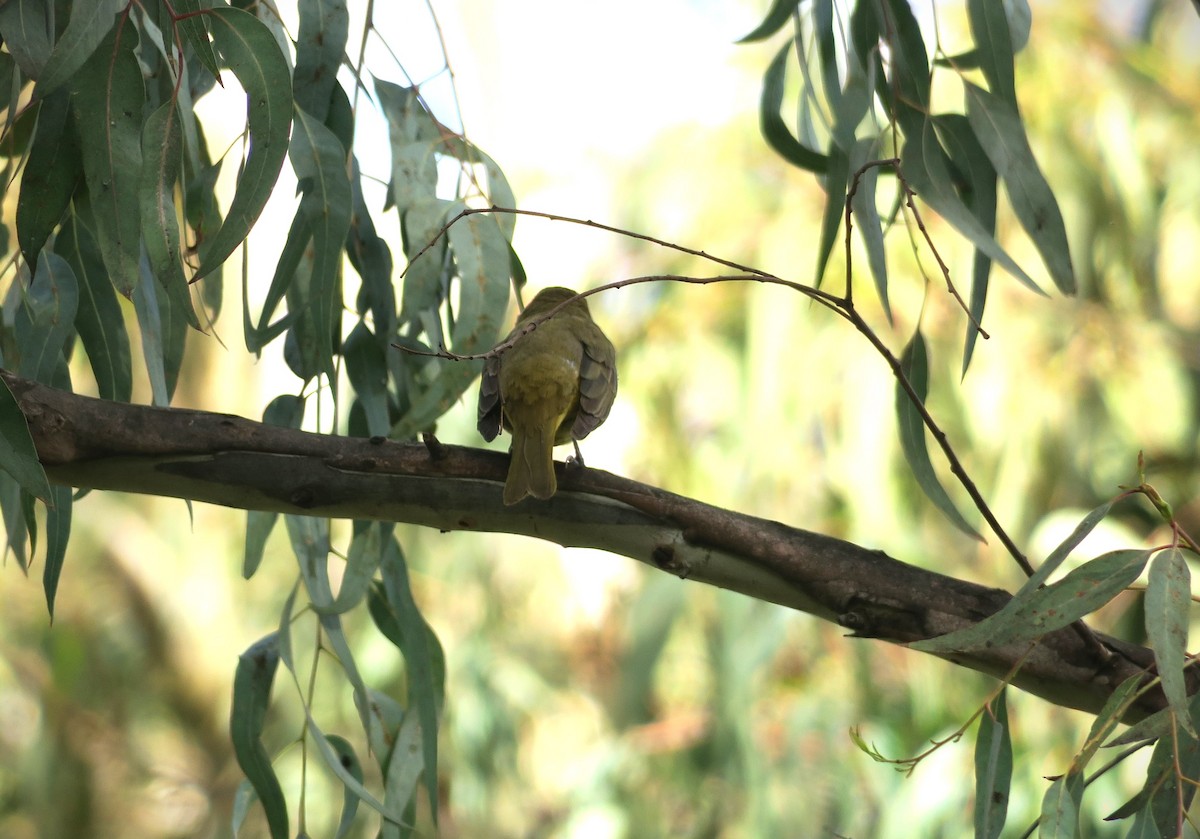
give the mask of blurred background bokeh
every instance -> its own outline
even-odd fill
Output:
[[[863,754],[849,737],[851,727],[887,757],[906,758],[954,732],[989,696],[995,682],[927,656],[860,639],[807,616],[663,575],[624,558],[517,538],[400,528],[417,598],[447,652],[447,706],[440,739],[444,837],[959,837],[971,832],[971,738],[938,750],[908,776]],[[1036,155],[1063,208],[1081,286],[1077,298],[1039,298],[995,272],[984,341],[961,379],[964,316],[935,277],[929,253],[898,226],[888,235],[894,327],[871,302],[869,277],[855,276],[872,323],[897,352],[920,322],[932,349],[932,409],[1001,521],[1034,559],[1045,554],[1086,511],[1134,481],[1138,450],[1145,450],[1150,478],[1193,534],[1200,533],[1200,146],[1200,18],[1188,1],[1036,5],[1031,43],[1017,60],[1018,95]],[[255,577],[240,577],[245,513],[172,500],[94,493],[78,504],[53,626],[47,618],[38,568],[26,578],[10,558],[0,573],[0,838],[226,836],[239,773],[228,741],[227,718],[236,655],[274,627],[298,572],[280,526]],[[523,207],[612,223],[809,283],[825,194],[812,176],[787,167],[760,139],[755,107],[770,47],[733,45],[763,14],[759,3],[680,0],[579,5],[527,0],[490,4],[466,0],[435,4],[454,71],[462,125],[505,170]],[[975,544],[943,520],[916,488],[897,445],[890,373],[859,335],[797,294],[774,287],[644,285],[594,297],[592,309],[618,348],[622,390],[612,418],[586,442],[587,463],[702,500],[881,549],[906,562],[1011,590],[1020,573],[995,542]],[[520,218],[515,242],[533,285],[590,286],[638,274],[714,274],[715,266],[653,245],[567,224]],[[212,338],[192,334],[175,404],[258,417],[274,395],[300,389],[275,353],[257,361],[243,351],[234,285]],[[1016,761],[1009,828],[1020,831],[1036,814],[1047,776],[1064,772],[1091,719],[1015,692],[1009,697]],[[425,7],[401,2],[380,14],[380,29],[448,125],[458,120]],[[292,807],[299,797],[301,712],[290,681],[278,680],[269,733]],[[358,610],[346,622],[368,684],[401,695],[403,662]],[[1167,541],[1151,509],[1127,503],[1079,554]],[[1087,791],[1087,837],[1124,833],[1100,821],[1141,784],[1137,759]],[[333,836],[342,794],[325,770],[309,761],[305,827],[312,837]],[[324,730],[361,737],[348,686],[332,678],[316,698]],[[1095,618],[1098,627],[1141,642],[1140,596],[1127,592]],[[969,276],[971,249],[930,213],[930,233],[956,276]],[[471,401],[438,422],[441,440],[478,445]],[[1045,278],[1032,248],[1002,208],[1001,241],[1037,277]],[[284,232],[266,218],[251,240],[269,266]],[[935,4],[945,38],[965,29],[958,4]],[[222,109],[217,98],[205,111],[212,148],[223,148]],[[359,150],[365,167],[386,174],[386,146]],[[364,807],[354,835],[373,836],[377,826]],[[838,289],[843,269],[836,252],[826,279]],[[300,650],[314,632],[301,621],[295,632]],[[267,835],[253,813],[242,835]],[[374,72],[406,84],[395,65]]]

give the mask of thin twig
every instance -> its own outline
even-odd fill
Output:
[[[524,323],[504,340],[487,352],[472,354],[456,354],[444,348],[436,351],[427,351],[392,343],[392,347],[412,355],[456,361],[482,360],[498,356],[505,352],[526,335],[534,331],[543,323],[556,315],[573,302],[602,292],[627,286],[655,282],[674,282],[686,284],[701,285],[732,282],[751,282],[784,286],[805,295],[843,317],[846,317],[841,298],[823,291],[802,284],[765,274],[743,274],[706,277],[693,277],[678,275],[653,275],[622,279],[587,290],[565,300],[543,315]]]
[[[700,257],[740,272],[757,276],[765,280],[775,280],[784,284],[789,284],[759,269],[709,254],[703,251],[690,248],[650,236],[588,219],[582,219],[537,211],[504,207],[493,205],[486,208],[466,208],[447,221],[429,242],[409,260],[409,264],[400,275],[401,279],[407,272],[408,268],[426,252],[437,244],[452,226],[465,217],[478,214],[506,214],[521,215],[574,224],[618,234],[625,237],[643,241],[690,255]],[[801,284],[790,284],[799,289]]]

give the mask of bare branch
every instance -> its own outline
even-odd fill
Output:
[[[502,453],[456,446],[328,436],[270,426],[229,415],[117,403],[63,392],[3,373],[26,416],[47,476],[57,484],[178,497],[238,508],[331,517],[402,521],[447,531],[509,532],[628,556],[683,579],[707,583],[802,611],[843,626],[854,636],[903,644],[960,629],[995,613],[1011,599],[1009,593],[911,566],[870,548],[705,504],[598,470],[559,465],[560,492],[551,500],[504,507],[500,497],[508,460]],[[1027,655],[1012,683],[1057,704],[1095,712],[1123,680],[1154,668],[1151,650],[1097,633],[1109,655],[1106,660],[1068,628],[1048,634],[1030,653],[1027,643],[943,656],[951,662],[1004,679]],[[1166,706],[1160,690],[1149,691],[1129,715],[1134,720]]]

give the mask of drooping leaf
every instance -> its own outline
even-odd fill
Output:
[[[53,93],[79,71],[113,29],[117,14],[127,7],[127,0],[90,0],[90,2],[76,2],[72,4],[70,17],[66,28],[56,43],[37,81],[34,93],[35,97],[46,97]]]
[[[1013,764],[1013,754],[1007,714],[1006,690],[1002,690],[981,716],[976,738],[974,758],[975,772],[974,834],[977,839],[998,839],[1006,821]]]
[[[834,16],[833,0],[815,0],[811,6],[812,36],[816,43],[818,63],[824,96],[828,109],[836,114],[842,107],[843,91],[839,75],[839,60],[843,57],[839,54]],[[849,148],[843,144],[843,149],[848,152]]]
[[[868,262],[876,290],[885,313],[890,323],[892,318],[888,292],[888,274],[883,225],[879,216],[876,201],[876,192],[879,181],[879,167],[872,167],[862,172],[857,188],[851,200],[854,224],[867,252]],[[855,142],[850,154],[850,172],[859,172],[864,164],[877,158],[879,149],[877,139],[863,139]]]
[[[16,348],[20,355],[17,371],[20,375],[57,387],[59,373],[65,369],[64,351],[73,333],[79,298],[78,283],[68,263],[56,253],[43,251],[38,259],[37,269],[25,293],[21,309],[17,312],[15,326]]]
[[[622,728],[645,724],[654,719],[656,698],[656,674],[674,627],[686,608],[686,592],[678,580],[666,575],[655,575],[644,583],[624,614],[622,632],[627,639],[620,661],[620,671],[624,674],[613,702],[613,720]]]
[[[390,341],[396,334],[397,324],[396,297],[392,278],[393,260],[388,244],[378,235],[362,193],[362,178],[357,159],[352,161],[351,184],[353,207],[351,227],[346,246],[347,256],[351,265],[362,281],[355,308],[361,316],[370,310],[377,334]],[[407,290],[408,282],[407,276],[404,285]]]
[[[1091,759],[1109,736],[1122,721],[1125,714],[1136,700],[1140,688],[1147,680],[1147,676],[1139,674],[1127,679],[1109,696],[1100,712],[1093,722],[1087,738],[1083,746],[1075,756],[1068,771],[1074,774],[1083,773]]]
[[[873,99],[873,86],[868,78],[874,69],[869,65],[864,68],[852,55],[846,59],[849,63],[845,85],[839,92],[834,110],[834,121],[831,132],[833,140],[844,150],[850,154],[857,145],[856,131],[871,106]],[[871,138],[869,142],[878,146],[878,138]]]
[[[206,14],[214,44],[222,59],[222,64],[232,71],[247,94],[249,148],[229,210],[196,274],[197,280],[212,271],[245,239],[273,190],[287,153],[293,112],[291,81],[288,65],[269,29],[251,14],[234,8],[218,7]]]
[[[82,162],[78,140],[70,113],[70,97],[68,91],[59,91],[41,102],[38,108],[37,127],[22,178],[16,213],[17,239],[27,264],[35,266],[42,247],[62,219],[82,173]]]
[[[354,109],[344,89],[339,85],[334,84],[331,91],[328,110],[324,119],[323,123],[337,139],[341,146],[348,152],[353,148],[355,132],[355,116]]]
[[[426,200],[418,202],[409,207],[402,217],[402,225],[406,254],[410,260],[406,269],[401,301],[400,320],[405,323],[419,323],[423,313],[439,309],[447,295],[450,269],[447,257],[448,237],[437,238],[457,207],[451,201],[431,197]]]
[[[441,140],[442,134],[438,123],[421,100],[418,91],[411,87],[404,87],[375,77],[374,82],[377,100],[389,126],[389,147],[394,150],[417,142],[435,144]]]
[[[1064,222],[1056,200],[1032,153],[1021,118],[1014,105],[975,85],[967,83],[967,110],[970,123],[979,141],[1005,185],[1007,195],[1017,217],[1037,248],[1057,287],[1063,294],[1073,294],[1077,288]]]
[[[28,427],[28,423],[6,381],[0,376],[0,467],[16,481],[16,485],[44,501],[51,500],[51,490]],[[14,542],[14,520],[7,514],[5,519],[7,525],[10,547]]]
[[[848,153],[831,141],[826,158],[826,168],[824,179],[826,198],[817,253],[817,265],[815,275],[815,285],[820,285],[839,230],[841,229],[850,176]]]
[[[46,519],[46,557],[43,572],[43,584],[49,616],[53,620],[55,599],[68,544],[71,526],[73,497],[71,487],[56,485],[51,488],[51,502],[47,504]]]
[[[438,176],[435,144],[427,141],[417,141],[392,150],[392,173],[390,195],[393,205],[404,213],[419,202],[427,202],[435,199],[437,190]]]
[[[343,763],[339,754],[329,742],[328,737],[321,729],[306,707],[307,726],[312,743],[328,767],[348,791],[353,793],[360,801],[373,809],[385,819],[397,824],[404,824],[403,815],[395,809],[379,801],[355,776]]]
[[[252,510],[247,513],[243,569],[243,576],[247,579],[253,576],[262,561],[266,542],[278,518],[278,513]],[[275,397],[263,413],[263,423],[285,428],[299,428],[303,418],[304,400],[294,395],[285,394]]]
[[[252,807],[258,800],[253,787],[248,780],[244,779],[238,784],[235,794],[231,814],[230,825],[231,833],[234,839],[239,839],[242,826]]]
[[[201,10],[201,0],[175,0],[175,8],[182,17],[178,24],[193,53],[204,67],[215,77],[219,76],[220,70],[204,23],[205,15],[196,14]]]
[[[361,723],[364,731],[368,729],[370,722],[364,710],[369,703],[367,689],[344,631],[340,615],[328,611],[318,613],[318,620],[327,645],[337,659],[354,693],[355,706],[359,711]]]
[[[427,790],[432,811],[437,811],[437,737],[438,723],[444,698],[445,660],[438,639],[421,614],[412,595],[406,564],[398,542],[393,539],[386,546],[381,567],[383,585],[372,590],[369,600],[370,612],[381,632],[402,651],[410,676],[408,682],[410,705],[416,707],[421,726],[423,763]]]
[[[29,560],[34,548],[29,544],[36,540],[36,530],[30,531],[27,518],[24,514],[24,500],[32,496],[6,471],[0,471],[0,507],[6,534],[5,550],[11,551],[20,569],[27,574]],[[0,413],[0,422],[4,422],[4,417]],[[0,439],[0,445],[5,445],[4,439]]]
[[[477,214],[462,218],[450,228],[447,234],[459,277],[458,307],[451,331],[451,348],[458,354],[473,354],[486,351],[495,345],[500,332],[500,323],[506,309],[509,293],[509,246],[494,218],[489,215]],[[414,395],[408,410],[392,427],[390,436],[396,439],[410,439],[427,428],[472,385],[480,367],[478,362],[444,362],[439,365],[437,374],[424,389]],[[465,207],[459,204],[448,209],[453,215]],[[427,329],[437,329],[432,322]]]
[[[81,140],[83,168],[97,241],[112,283],[121,294],[130,297],[139,281],[140,221],[138,190],[142,162],[141,147],[142,113],[145,97],[143,77],[134,50],[137,41],[133,26],[127,25],[116,27],[94,52],[81,71],[72,76],[72,102],[78,134]]]
[[[330,130],[302,110],[297,110],[290,157],[303,193],[300,209],[308,218],[312,239],[311,258],[306,252],[305,259],[311,259],[306,311],[302,317],[311,317],[316,342],[314,362],[317,368],[333,375],[332,340],[340,321],[342,252],[350,226],[351,192],[346,170],[346,152]]]
[[[962,114],[944,114],[933,117],[934,124],[944,142],[948,158],[959,174],[963,201],[986,234],[995,236],[997,192],[997,174],[971,129],[968,121]],[[982,324],[992,261],[984,252],[976,248],[973,263],[972,281],[963,357],[962,372],[964,376],[970,363],[979,333],[978,324]]]
[[[945,515],[947,519],[964,533],[982,541],[982,537],[965,519],[942,485],[934,470],[927,447],[926,429],[920,413],[907,392],[897,381],[895,401],[897,420],[902,450],[914,477],[926,496]],[[924,337],[918,329],[907,345],[900,360],[902,371],[923,406],[928,393],[928,362]]]
[[[829,165],[826,156],[805,145],[796,138],[788,127],[781,114],[785,88],[787,64],[794,46],[789,42],[783,46],[769,65],[764,77],[759,109],[761,132],[768,145],[786,160],[799,168],[818,174],[823,174]]]
[[[138,284],[133,293],[134,309],[140,329],[143,357],[151,386],[152,402],[161,408],[169,405],[173,388],[167,373],[167,360],[170,344],[170,320],[164,322],[164,294],[150,275],[148,263],[144,263],[147,282]]]
[[[330,105],[332,92],[345,50],[348,33],[349,16],[345,0],[302,0],[298,3],[299,29],[296,44],[296,62],[293,78],[296,105],[320,123],[325,121]]]
[[[800,4],[800,0],[773,0],[765,18],[756,28],[746,35],[739,39],[737,43],[747,43],[764,40],[775,34],[784,26]]]
[[[1063,775],[1054,780],[1043,798],[1039,826],[1039,839],[1075,839],[1079,829],[1079,809],[1083,793],[1083,779],[1076,775]]]
[[[7,50],[25,76],[35,79],[39,77],[50,56],[53,37],[51,22],[52,4],[47,0],[9,0],[0,5],[0,35]]]
[[[288,839],[288,820],[286,799],[262,741],[262,735],[273,682],[279,659],[278,633],[271,633],[248,648],[240,657],[235,673],[230,722],[231,741],[237,761],[263,806],[272,839]]]
[[[354,692],[354,697],[365,731],[370,727],[368,694],[341,626],[340,616],[326,613],[319,616],[320,626],[329,648],[340,664]],[[401,818],[400,812],[375,798],[341,760],[312,716],[310,708],[306,704],[305,709],[308,728],[312,741],[328,766],[345,786],[361,800],[389,820],[400,824]],[[307,528],[312,532],[320,534],[325,521],[315,521],[306,525],[299,516],[286,516],[291,534]],[[289,632],[282,630],[281,654],[295,680],[296,674],[291,661]],[[288,626],[293,591],[281,622],[281,626]],[[332,599],[326,589],[318,593],[323,600]],[[305,583],[311,599],[312,585],[306,577]],[[320,589],[319,571],[314,579]],[[327,529],[323,537],[327,541]]]
[[[503,172],[492,158],[477,146],[461,137],[457,136],[444,140],[439,147],[471,167],[470,175],[492,206],[511,208],[515,207],[517,202],[511,186]],[[505,238],[511,241],[515,227],[517,215],[508,213],[499,213],[494,216]],[[477,175],[481,167],[486,179],[486,183],[479,183]]]
[[[192,328],[199,330],[200,324],[193,306],[180,251],[180,237],[175,200],[175,188],[179,175],[181,160],[181,138],[179,114],[174,100],[168,100],[147,119],[142,135],[142,169],[140,181],[141,228],[151,271],[171,303],[172,312],[182,315]]]
[[[302,307],[298,306],[272,323],[271,320],[279,304],[287,295],[296,281],[305,249],[311,240],[310,219],[305,207],[298,207],[277,262],[274,273],[260,312],[258,326],[252,324],[249,303],[249,286],[252,280],[248,275],[243,275],[243,322],[245,343],[250,352],[259,353],[261,349],[288,329],[303,313]]]
[[[939,143],[932,122],[926,119],[915,133],[908,133],[901,156],[903,173],[920,198],[973,243],[977,249],[999,264],[1029,289],[1039,294],[1045,294],[1027,273],[1004,251],[957,194],[946,154]]]
[[[1191,600],[1191,575],[1181,549],[1173,547],[1158,554],[1150,565],[1145,601],[1145,620],[1147,633],[1153,648],[1164,694],[1182,726],[1193,739],[1198,736],[1188,711],[1188,694],[1184,668],[1186,660]]]
[[[356,521],[354,525],[354,533],[347,556],[346,566],[338,593],[333,605],[333,612],[343,613],[357,606],[367,594],[382,559],[384,537],[390,532],[390,527],[378,522]]]
[[[882,0],[886,5],[886,10],[881,10],[887,22],[882,31],[890,54],[891,77],[877,79],[877,89],[884,101],[891,102],[891,109],[907,134],[930,114],[931,69],[923,36],[909,0]]]
[[[360,784],[365,780],[362,765],[352,744],[344,738],[330,734],[325,736],[340,765]],[[357,813],[360,800],[356,793],[347,785],[343,792],[343,800],[342,811],[334,839],[344,839],[349,833]]]
[[[975,41],[979,67],[982,71],[992,92],[1016,107],[1015,81],[1013,61],[1014,51],[1006,12],[1004,4],[987,0],[968,0],[967,7],[972,34]]]
[[[79,301],[75,326],[84,347],[97,382],[100,398],[128,402],[132,392],[132,366],[129,339],[118,298],[105,270],[101,255],[91,233],[76,212],[72,212],[66,219],[55,243],[57,251],[71,267],[78,281]]]
[[[1183,728],[1177,719],[1168,728],[1169,734],[1160,738],[1151,755],[1146,772],[1146,780],[1141,790],[1105,819],[1118,820],[1136,814],[1129,836],[1172,837],[1185,835],[1180,832],[1196,792],[1194,780],[1200,772],[1200,742]]]
[[[347,375],[354,390],[355,396],[365,415],[368,434],[372,436],[386,436],[390,428],[387,385],[388,373],[385,351],[365,323],[360,322],[350,333],[341,349]]]
[[[330,549],[328,520],[299,515],[285,515],[284,519],[293,552],[297,560],[306,589],[314,609],[323,612],[329,611],[333,604],[333,595],[327,566]]]
[[[405,807],[411,809],[418,785],[425,769],[423,748],[424,732],[418,715],[410,713],[405,715],[396,735],[395,742],[388,757],[385,773],[385,802],[397,808]]]

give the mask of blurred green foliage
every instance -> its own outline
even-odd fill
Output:
[[[417,599],[447,651],[447,702],[441,737],[442,836],[581,837],[966,836],[971,828],[973,755],[967,741],[938,750],[907,776],[862,754],[847,733],[853,727],[885,757],[906,758],[954,732],[991,694],[993,681],[930,657],[843,636],[843,630],[777,607],[648,572],[629,560],[521,540],[401,529]],[[1145,449],[1150,477],[1191,532],[1200,531],[1200,279],[1194,256],[1200,233],[1200,158],[1193,147],[1200,94],[1194,9],[1181,2],[1136,4],[1119,20],[1088,4],[1039,5],[1031,43],[1017,62],[1017,91],[1035,152],[1064,210],[1080,287],[1078,297],[1039,299],[1014,283],[996,283],[976,358],[960,383],[963,316],[942,286],[922,245],[909,248],[899,227],[890,233],[892,327],[878,307],[867,314],[898,353],[919,317],[931,349],[931,407],[1001,520],[1034,558],[1045,553],[1091,508],[1134,479],[1137,450]],[[198,506],[190,515],[180,502],[94,494],[80,501],[53,626],[48,625],[38,583],[7,567],[0,584],[0,837],[225,836],[239,779],[226,724],[236,654],[273,629],[296,570],[281,527],[268,540],[263,566],[251,581],[240,579],[244,514]],[[639,481],[881,549],[906,561],[1011,590],[1021,579],[1002,550],[972,542],[946,522],[918,491],[896,443],[890,376],[876,355],[841,322],[784,289],[737,285],[698,287],[659,285],[601,295],[592,308],[620,350],[622,414],[606,425],[621,472]],[[824,196],[808,175],[787,168],[764,148],[752,119],[726,126],[682,128],[612,184],[626,215],[611,221],[805,281],[811,276]],[[1037,815],[1047,775],[1063,773],[1090,726],[1090,717],[1009,692],[1015,767],[1008,830],[1018,832]],[[302,719],[294,703],[278,701],[266,729],[289,800],[297,799],[304,770],[308,834],[333,836],[342,787],[299,750]],[[228,381],[248,375],[245,359],[198,340],[189,349],[176,402],[258,414],[256,394],[228,395]],[[708,268],[640,242],[616,242],[603,263],[563,269],[609,281],[617,273],[698,273]],[[394,648],[366,629],[365,614],[345,616],[363,677],[385,693],[403,697],[405,676]],[[1141,785],[1145,755],[1099,781],[1084,798],[1086,837],[1123,836],[1125,828],[1100,821]],[[314,708],[328,731],[350,735],[359,725],[349,689],[322,664]],[[1148,505],[1124,504],[1095,544],[1166,541]],[[1127,593],[1098,615],[1098,627],[1140,641],[1140,595]],[[968,276],[973,253],[934,217],[926,223],[955,276]],[[474,440],[471,404],[442,418],[438,434],[455,441]],[[1023,264],[1037,264],[1011,216],[1001,207],[999,237]],[[312,616],[294,627],[297,660],[314,659]],[[266,835],[261,813],[252,810],[242,836]],[[840,248],[834,248],[827,277],[841,277]],[[362,813],[356,835],[373,835],[374,823]]]

